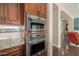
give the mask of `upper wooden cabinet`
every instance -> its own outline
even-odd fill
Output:
[[[0,23],[4,23],[5,19],[5,4],[2,4],[1,2],[0,7]]]
[[[38,16],[45,18],[46,18],[47,14],[47,4],[43,3],[29,3],[23,4],[9,3],[11,4],[3,3],[5,4],[1,3],[0,6],[0,23],[11,24],[17,24],[21,23],[22,25],[22,21],[20,23],[19,20],[22,20],[24,19],[24,16],[23,16],[25,12]]]
[[[19,22],[18,19],[19,21],[18,16],[18,10],[19,12],[18,8],[18,4],[9,4],[8,6],[9,10],[8,14],[9,12],[8,17],[10,22],[11,21],[13,23],[18,23]]]
[[[32,3],[29,3],[25,4],[25,12],[35,15],[37,15],[36,10],[36,4]]]
[[[47,13],[47,4],[43,3],[38,3],[37,6],[37,14],[42,17],[46,17]]]
[[[0,4],[0,16],[3,16],[3,4]]]
[[[25,4],[25,12],[30,13],[34,15],[35,15],[46,18],[47,14],[47,4],[43,3],[29,3],[31,4],[27,3],[29,4]]]
[[[14,3],[9,4],[3,3],[5,4],[0,4],[0,23],[4,24],[2,23],[7,24],[11,24],[16,25],[14,24],[19,24],[19,22],[20,16],[19,18],[20,14],[19,16],[20,12],[19,4],[14,4],[16,3],[12,4]]]

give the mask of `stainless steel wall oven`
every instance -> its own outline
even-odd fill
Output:
[[[27,55],[33,55],[43,50],[44,48],[45,50],[45,39],[47,38],[47,34],[45,34],[47,29],[46,30],[47,24],[47,23],[45,19],[41,17],[36,16],[29,14],[27,14],[26,17],[26,26],[27,24],[26,29],[27,35],[26,39],[27,43]]]

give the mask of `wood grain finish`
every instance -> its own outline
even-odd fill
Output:
[[[24,25],[24,4],[21,3],[20,6],[20,25]]]
[[[36,7],[37,4],[33,3],[29,3],[25,4],[25,12],[35,15],[37,15],[36,10],[37,10]]]
[[[9,6],[9,19],[7,21],[9,21],[14,24],[15,23],[15,24],[18,23],[19,21],[18,21],[18,11],[20,11],[18,10],[18,4],[9,4],[8,6]],[[17,11],[18,10],[18,11]]]
[[[14,25],[19,23],[19,18],[17,17],[20,17],[19,13],[20,13],[19,9],[20,10],[18,7],[18,4],[13,3],[9,4],[4,3],[6,4],[1,3],[0,6],[0,19],[1,17],[0,23],[3,24],[14,24]]]
[[[3,16],[3,4],[1,2],[0,7],[0,16]]]
[[[27,3],[29,4],[25,4],[25,9],[24,9],[26,13],[28,13],[39,16],[45,18],[47,17],[47,4],[43,3]]]
[[[23,51],[24,45],[25,44],[14,47],[2,50],[0,50],[0,55],[3,56],[23,56],[24,55],[24,51],[23,53],[24,49]]]
[[[38,3],[37,8],[38,11],[37,12],[40,17],[42,17],[46,18],[47,16],[47,4],[45,3]]]

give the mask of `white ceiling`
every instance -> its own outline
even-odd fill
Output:
[[[59,3],[59,5],[63,8],[73,17],[79,17],[79,3]]]

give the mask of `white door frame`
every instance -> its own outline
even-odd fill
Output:
[[[47,55],[49,56],[53,56],[53,3],[48,3],[47,6],[47,16],[48,28],[48,39],[47,42],[48,40],[48,44]]]

